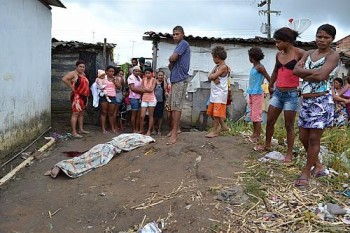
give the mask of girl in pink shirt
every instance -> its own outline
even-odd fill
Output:
[[[129,96],[131,108],[131,124],[133,133],[135,133],[139,132],[138,125],[139,127],[139,116],[140,110],[139,112],[140,106],[140,99],[143,92],[141,85],[141,79],[140,77],[141,71],[140,67],[136,66],[134,67],[133,68],[133,74],[129,76],[128,80],[127,80],[129,88]]]
[[[144,120],[146,113],[147,109],[148,111],[148,116],[149,120],[148,129],[146,135],[151,135],[152,130],[153,126],[153,119],[154,109],[157,103],[156,96],[155,98],[154,90],[156,82],[155,78],[152,76],[152,72],[153,72],[152,68],[146,68],[145,71],[145,75],[142,81],[142,88],[143,92],[141,105],[140,124],[140,129],[139,133],[143,134],[144,130]]]

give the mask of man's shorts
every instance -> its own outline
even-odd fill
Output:
[[[172,83],[171,88],[171,92],[169,98],[169,103],[171,111],[182,111],[183,105],[184,102],[187,89],[188,82],[185,80],[186,81],[175,82],[177,83]]]

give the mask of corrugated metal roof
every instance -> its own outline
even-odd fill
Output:
[[[54,6],[59,7],[66,8],[60,0],[38,0],[50,6]]]
[[[102,49],[104,44],[99,42],[97,43],[87,43],[76,41],[58,41],[57,39],[53,38],[52,41],[52,49],[55,50],[65,50],[69,49],[71,50],[78,49],[76,50],[87,49]],[[106,43],[106,48],[112,48],[116,47],[116,44],[110,43]]]
[[[203,37],[190,35],[183,38],[188,41],[206,41],[222,43],[244,44],[258,44],[275,45],[275,43],[274,39],[270,39],[262,37],[257,36],[253,38],[246,39],[240,38],[232,38],[210,37]],[[155,41],[153,40],[168,39],[172,39],[172,34],[168,33],[160,33],[162,32],[157,33],[152,31],[148,31],[144,33],[143,40],[150,40]],[[294,44],[297,46],[315,47],[315,43],[314,41],[310,42],[306,42],[296,41]]]

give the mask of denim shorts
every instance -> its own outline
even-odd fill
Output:
[[[111,104],[117,104],[116,97],[108,96],[110,100],[110,101],[111,102],[107,101],[106,96],[103,96],[99,98],[99,102],[102,103],[106,103],[107,102]]]
[[[116,101],[118,105],[121,105],[123,101],[123,95],[121,91],[117,91],[116,94]]]
[[[276,88],[274,91],[272,98],[271,98],[269,103],[274,107],[279,108],[283,110],[291,111],[295,111],[296,112],[298,108],[298,92],[295,88],[295,90],[285,91],[281,91]]]
[[[132,110],[136,111],[140,109],[140,99],[130,98],[131,110]]]

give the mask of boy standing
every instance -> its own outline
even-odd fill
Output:
[[[169,99],[170,108],[172,112],[172,125],[167,145],[175,144],[177,140],[177,136],[179,129],[179,121],[180,121],[183,104],[187,88],[187,81],[190,62],[190,50],[189,43],[184,39],[184,29],[180,26],[176,26],[173,30],[173,39],[177,45],[173,53],[170,57],[168,66],[171,72],[170,77],[171,87],[171,91]]]
[[[218,136],[220,132],[218,126],[221,125],[221,130],[228,131],[229,129],[224,121],[226,117],[226,107],[228,92],[228,79],[230,75],[230,68],[226,65],[225,60],[227,57],[227,53],[224,47],[220,46],[217,46],[212,49],[212,56],[213,60],[216,65],[213,69],[208,78],[211,83],[210,103],[207,112],[208,115],[214,117],[213,127],[210,133],[205,136],[211,138]]]

